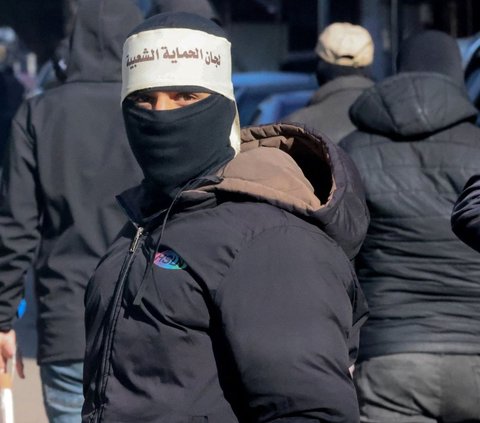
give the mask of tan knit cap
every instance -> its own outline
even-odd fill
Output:
[[[326,62],[337,65],[356,67],[364,67],[369,65],[373,62],[374,48],[373,41],[368,31],[364,28],[360,26],[342,22],[343,23],[334,23],[326,27],[323,32],[319,35],[317,45],[315,50],[318,56],[322,58]]]

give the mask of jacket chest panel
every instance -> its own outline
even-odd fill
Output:
[[[111,249],[108,255],[103,258],[98,265],[94,275],[88,284],[85,296],[87,315],[87,321],[89,316],[93,319],[95,315],[107,313],[108,308],[112,300],[114,291],[121,273],[127,261],[128,241],[122,241],[118,247]]]
[[[158,330],[164,325],[177,325],[186,329],[191,328],[208,330],[210,317],[204,293],[196,279],[192,275],[189,265],[174,249],[162,245],[155,254],[153,262],[147,262],[147,256],[151,255],[151,250],[145,248],[135,258],[126,280],[123,305],[128,313],[131,310],[136,319],[152,326]]]

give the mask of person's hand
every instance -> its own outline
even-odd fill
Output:
[[[14,330],[11,330],[7,332],[0,332],[0,372],[4,373],[7,372],[7,367],[8,361],[13,359],[14,355],[16,356],[16,370],[19,377],[23,379],[25,377],[24,370],[23,359],[19,350],[16,345],[16,335]]]
[[[354,364],[350,366],[349,369],[350,376],[353,378],[354,374],[355,366]]]

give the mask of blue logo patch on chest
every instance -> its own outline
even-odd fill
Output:
[[[154,263],[157,266],[164,269],[173,270],[181,270],[186,268],[187,266],[186,262],[173,250],[168,250],[161,252],[157,252],[155,256]]]

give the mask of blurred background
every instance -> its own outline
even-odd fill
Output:
[[[314,73],[316,59],[313,51],[319,32],[329,24],[336,21],[344,21],[362,25],[371,32],[375,44],[375,55],[372,71],[373,79],[380,80],[395,72],[395,59],[400,41],[421,29],[436,29],[444,31],[458,39],[463,55],[467,87],[471,98],[478,107],[480,100],[480,1],[472,0],[216,0],[210,0],[232,41],[234,64],[234,82],[242,125],[265,123],[265,119],[258,119],[260,103],[272,94],[281,91],[302,91],[293,107],[298,107],[316,86],[315,78],[307,76]],[[35,95],[58,82],[54,71],[62,70],[62,52],[68,49],[68,37],[73,26],[78,0],[1,0],[0,5],[0,69],[7,64],[25,87],[24,97]],[[136,2],[146,15],[160,0],[131,0]],[[275,111],[274,115],[286,115],[289,110]]]
[[[244,0],[210,0],[218,12],[224,26],[231,35],[237,58],[235,65],[237,71],[290,69],[303,70],[308,69],[317,35],[322,28],[333,21],[346,21],[363,25],[372,33],[377,48],[375,63],[375,74],[379,79],[392,72],[393,60],[400,40],[420,28],[432,28],[442,30],[458,38],[472,37],[480,31],[480,2],[473,0]],[[68,36],[75,14],[77,0],[1,0],[0,5],[1,43],[13,43],[6,27],[13,29],[16,39],[15,65],[17,72],[26,73],[30,78],[51,58],[62,39]],[[149,11],[151,0],[135,0],[144,11]]]

